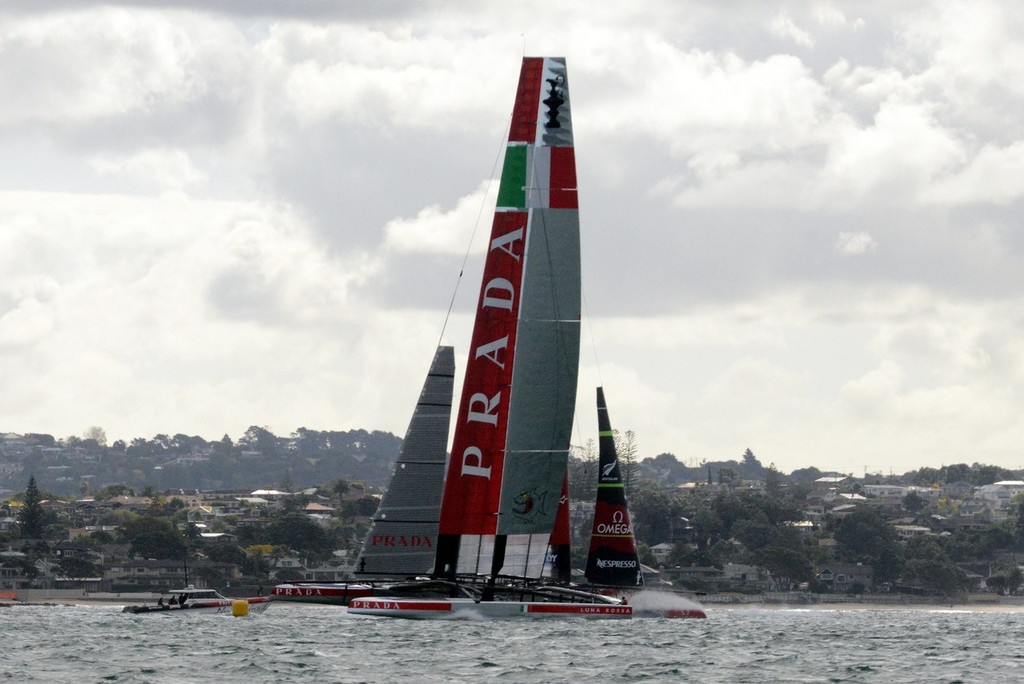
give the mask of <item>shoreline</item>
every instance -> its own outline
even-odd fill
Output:
[[[800,592],[767,592],[759,594],[718,593],[695,597],[706,607],[733,609],[749,607],[801,610],[827,609],[846,610],[892,610],[905,609],[995,611],[1012,611],[1024,609],[1024,596],[998,596],[990,594],[977,594],[954,598],[905,594],[863,594],[859,595],[811,594]]]

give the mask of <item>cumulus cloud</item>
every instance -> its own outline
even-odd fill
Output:
[[[581,14],[573,3],[527,2],[512,6],[409,4],[341,8],[337,3],[63,3],[41,12],[26,3],[2,10],[0,50],[0,240],[0,370],[10,391],[0,401],[7,429],[76,434],[98,423],[115,439],[178,429],[217,437],[263,423],[283,433],[301,424],[403,431],[407,415],[445,320],[449,278],[460,272],[469,234],[477,233],[465,272],[477,269],[495,192],[488,184],[512,103],[520,52],[561,53],[569,57],[583,226],[584,288],[601,361],[583,360],[580,421],[592,413],[590,385],[605,381],[618,428],[636,430],[645,456],[668,450],[685,459],[735,458],[747,447],[783,468],[851,463],[920,465],[942,453],[984,448],[969,460],[1005,462],[1019,445],[1024,367],[1018,299],[1024,283],[1019,219],[1024,172],[1024,17],[1010,2],[878,4],[744,3],[741,13],[706,2],[657,0]],[[464,352],[472,303],[455,306],[444,335]]]
[[[62,128],[113,121],[128,116],[150,117],[159,107],[186,108],[189,102],[210,102],[230,97],[246,79],[238,59],[246,51],[240,35],[226,21],[184,13],[172,20],[165,13],[87,5],[78,11],[43,13],[3,24],[0,32],[5,58],[0,66],[0,90],[8,94],[0,111],[0,125],[35,128],[43,124]]]
[[[460,255],[466,253],[469,237],[475,230],[488,231],[490,226],[489,216],[495,205],[497,196],[497,183],[485,180],[473,194],[460,198],[453,209],[446,212],[437,206],[425,207],[412,219],[396,218],[385,225],[385,247],[400,252]],[[476,241],[482,250],[483,243]]]
[[[111,155],[100,155],[90,159],[90,164],[99,174],[113,176],[131,182],[140,182],[149,184],[160,190],[181,190],[189,186],[201,183],[207,179],[207,174],[193,166],[188,154],[184,150],[176,149],[157,149],[143,151],[128,157],[119,157]]]
[[[792,18],[781,14],[773,19],[770,25],[771,32],[776,36],[788,39],[800,46],[805,47],[813,47],[814,41],[810,34],[799,28]]]
[[[983,204],[1006,205],[1024,198],[1024,141],[1018,141],[1006,147],[997,147],[990,144],[981,147],[963,167],[938,179],[924,194],[924,200],[941,204]]]
[[[836,245],[836,250],[844,254],[859,255],[877,249],[877,243],[870,233],[864,232],[840,232]]]

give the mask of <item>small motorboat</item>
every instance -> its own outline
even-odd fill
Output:
[[[123,608],[124,613],[140,614],[159,613],[163,614],[178,613],[182,611],[194,612],[219,613],[242,615],[264,611],[270,605],[270,597],[262,596],[234,599],[227,598],[213,589],[198,589],[191,587],[174,591],[160,597],[156,604],[138,605],[128,605]]]

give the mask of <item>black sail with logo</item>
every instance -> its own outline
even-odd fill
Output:
[[[639,560],[612,430],[602,387],[597,389],[598,422],[599,432],[599,467],[595,515],[585,575],[589,582],[596,585],[620,587],[639,587],[643,585],[643,577]]]

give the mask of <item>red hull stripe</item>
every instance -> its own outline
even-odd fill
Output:
[[[538,603],[526,605],[526,612],[531,613],[578,615],[598,614],[615,615],[632,615],[632,606],[626,605],[605,605],[583,604]]]

